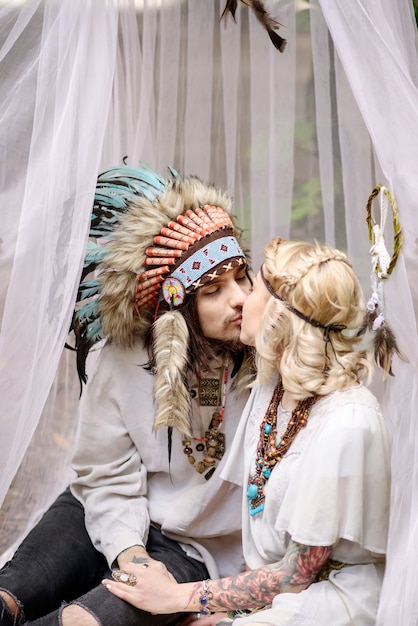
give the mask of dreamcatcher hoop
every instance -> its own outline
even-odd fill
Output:
[[[395,266],[403,244],[403,237],[396,200],[393,194],[385,187],[379,183],[373,190],[370,195],[366,206],[367,210],[367,220],[369,239],[372,245],[370,254],[376,257],[376,261],[374,270],[380,279],[386,279],[392,272]],[[384,231],[386,220],[388,203],[392,212],[394,237],[393,242],[393,253],[391,257],[387,251],[384,238]],[[378,224],[372,215],[372,208],[373,200],[381,193],[380,203],[381,213],[381,225]]]

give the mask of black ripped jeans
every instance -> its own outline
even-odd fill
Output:
[[[15,598],[21,609],[20,625],[27,622],[42,626],[59,625],[59,607],[64,603],[76,602],[93,614],[101,626],[163,626],[180,621],[180,615],[152,615],[136,608],[112,595],[101,583],[102,579],[111,576],[106,559],[94,547],[85,528],[83,508],[67,488],[55,501],[21,544],[13,557],[0,571],[0,589],[6,591]],[[209,574],[204,564],[189,557],[176,542],[165,537],[159,530],[151,527],[146,548],[151,557],[164,563],[178,582],[189,582],[208,578]],[[3,621],[0,614],[0,623],[9,624],[5,616]]]

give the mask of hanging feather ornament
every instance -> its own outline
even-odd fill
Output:
[[[161,427],[176,428],[181,434],[190,435],[190,396],[185,379],[188,360],[188,348],[189,336],[187,326],[183,315],[178,311],[172,310],[159,317],[153,324],[154,349],[156,372],[154,391],[156,404],[156,415],[154,423],[155,430]]]
[[[370,330],[374,333],[373,343],[375,360],[378,366],[384,370],[384,380],[388,375],[393,376],[392,365],[393,355],[395,354],[404,361],[409,361],[399,350],[394,333],[386,321],[384,314],[384,281],[388,279],[395,266],[402,247],[403,237],[395,198],[391,192],[379,183],[373,190],[369,197],[367,204],[367,221],[369,236],[371,243],[370,253],[372,264],[371,282],[372,294],[367,304],[367,311],[363,322],[358,332],[359,336]],[[384,238],[384,233],[389,204],[391,208],[393,217],[394,241],[394,250],[391,258],[387,250]],[[372,202],[380,193],[381,226],[372,217]]]
[[[285,49],[287,41],[276,32],[283,24],[271,17],[265,8],[264,3],[260,0],[241,0],[242,3],[252,9],[257,19],[265,30],[267,31],[269,37],[275,48],[279,50],[282,53]],[[221,15],[221,20],[227,17],[228,13],[232,15],[234,21],[236,21],[235,16],[238,4],[238,0],[227,0]]]

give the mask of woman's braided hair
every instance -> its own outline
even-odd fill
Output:
[[[276,237],[266,246],[263,274],[277,296],[268,302],[256,344],[259,355],[259,380],[268,380],[278,368],[282,376],[284,385],[297,399],[316,394],[325,394],[352,382],[371,375],[372,365],[368,350],[360,349],[356,331],[361,324],[364,314],[364,304],[360,284],[348,259],[342,252],[323,244],[303,242],[291,242]]]

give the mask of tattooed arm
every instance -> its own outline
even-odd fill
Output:
[[[275,596],[284,592],[296,593],[305,589],[314,581],[318,573],[330,557],[332,547],[310,547],[290,541],[287,552],[281,561],[228,578],[212,581],[210,585],[211,598],[208,603],[209,610],[216,611],[228,609],[238,610],[258,608],[270,604]],[[201,583],[195,583],[190,596],[190,603],[194,607],[186,610],[199,610],[201,589]]]
[[[287,552],[281,561],[233,577],[213,581],[210,586],[211,598],[208,608],[212,611],[227,609],[237,610],[258,608],[270,604],[275,596],[280,593],[287,592],[296,593],[308,587],[315,579],[318,573],[330,557],[332,547],[310,547],[290,541]],[[194,607],[199,607],[199,600],[201,588],[200,584],[195,584],[195,588],[191,594],[190,599]]]
[[[207,607],[210,612],[260,608],[271,603],[274,597],[280,593],[286,592],[297,593],[308,587],[315,579],[318,573],[330,557],[332,547],[310,547],[291,541],[286,554],[280,561],[257,569],[241,573],[232,577],[211,581]],[[138,583],[133,587],[107,580],[102,583],[115,595],[137,607],[152,613],[199,612],[201,608],[200,600],[202,589],[202,582],[178,584],[167,576],[168,572],[160,567],[160,563],[154,561],[145,569],[131,563],[125,566],[124,570],[135,575]]]

